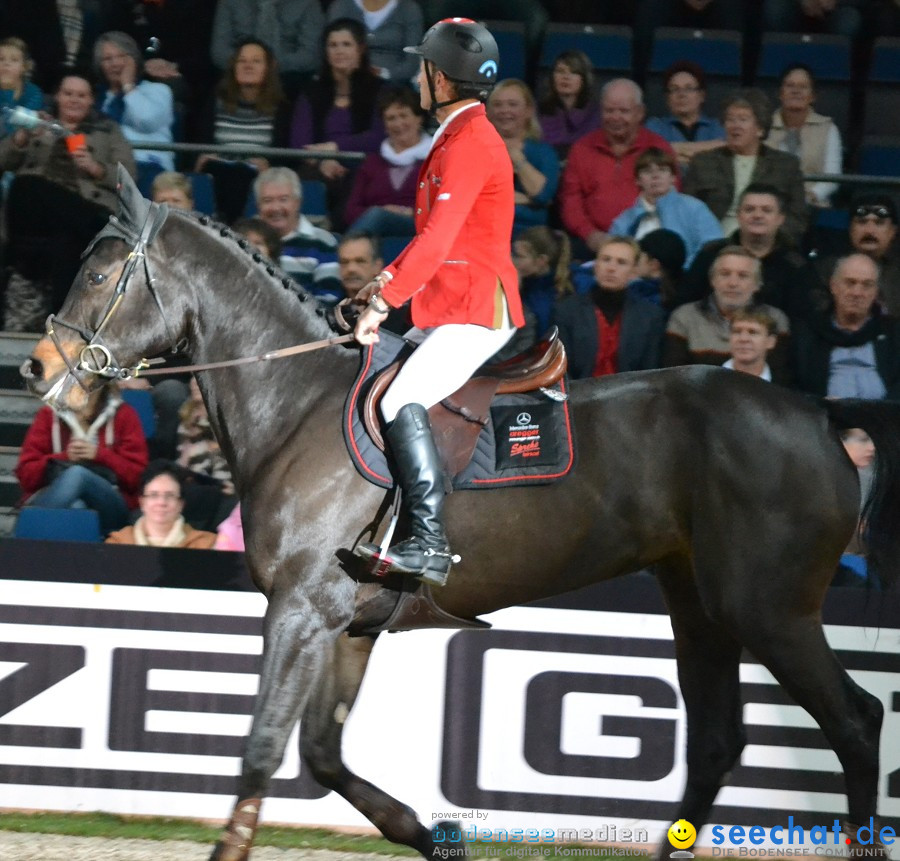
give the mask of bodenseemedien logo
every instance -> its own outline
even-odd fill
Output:
[[[671,852],[669,857],[675,859],[693,859],[694,855],[688,849],[695,843],[697,836],[696,828],[691,823],[684,819],[680,819],[671,825],[668,831],[668,839],[670,843],[677,851]]]

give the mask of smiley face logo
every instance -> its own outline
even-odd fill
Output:
[[[671,825],[668,831],[668,839],[672,846],[679,850],[688,848],[695,842],[697,835],[695,827],[685,819],[680,819]]]

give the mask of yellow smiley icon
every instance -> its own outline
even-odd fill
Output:
[[[668,831],[668,838],[671,845],[677,849],[686,849],[692,845],[695,841],[697,836],[696,830],[692,824],[684,819],[680,819],[671,825]]]

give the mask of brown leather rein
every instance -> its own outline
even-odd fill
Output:
[[[351,333],[307,343],[279,349],[253,356],[215,362],[185,366],[169,366],[158,368],[150,368],[149,363],[159,360],[144,360],[131,370],[133,378],[155,375],[203,371],[268,361],[287,357],[331,346],[350,342],[354,340],[354,335]]]

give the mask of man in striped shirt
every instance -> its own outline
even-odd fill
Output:
[[[295,281],[322,301],[332,305],[344,297],[337,257],[337,239],[331,232],[315,226],[301,211],[302,188],[297,174],[288,167],[275,167],[262,172],[253,184],[259,216],[277,232],[282,242],[282,253],[279,264]]]

